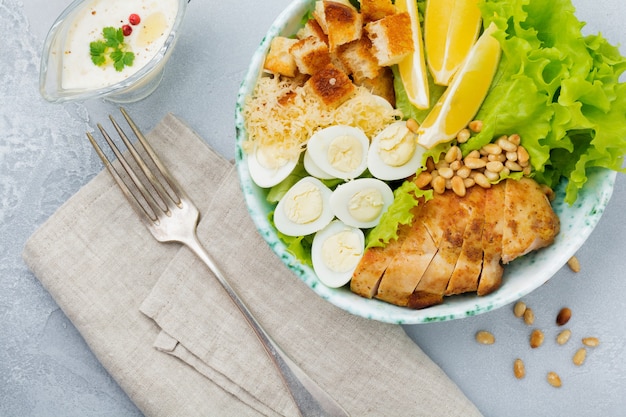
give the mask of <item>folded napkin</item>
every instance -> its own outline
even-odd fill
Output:
[[[274,368],[249,327],[204,264],[182,245],[157,243],[140,222],[105,170],[70,199],[27,241],[22,257],[82,335],[99,360],[146,416],[294,416],[298,413]],[[354,416],[480,416],[479,411],[432,361],[408,337],[400,326],[377,322],[353,316],[321,299],[281,263],[257,232],[247,212],[233,165],[212,151],[191,129],[173,115],[167,115],[148,136],[163,161],[203,212],[198,235],[260,322],[291,357]]]

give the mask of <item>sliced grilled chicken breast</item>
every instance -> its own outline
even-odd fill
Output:
[[[549,200],[535,181],[527,178],[523,178],[518,181],[506,181],[504,204],[504,224],[502,246],[502,262],[506,264],[518,257],[551,244],[558,233],[560,228],[560,223],[558,218],[551,208]]]
[[[468,188],[464,201],[468,206],[470,213],[467,226],[463,238],[463,243],[460,254],[449,282],[444,295],[451,295],[477,291],[479,279],[482,268],[483,252],[482,239],[482,235],[485,219],[484,213],[485,205],[485,192],[481,189],[477,187]]]
[[[369,299],[374,297],[393,304],[419,309],[443,302],[445,296],[475,291],[479,296],[488,294],[499,288],[502,282],[504,269],[503,265],[529,252],[550,245],[559,231],[559,221],[541,187],[532,179],[515,180],[509,179],[486,189],[476,186],[469,189],[463,198],[450,191],[435,195],[433,199],[423,202],[413,209],[413,219],[411,225],[402,225],[398,231],[398,238],[383,248],[377,247],[367,249],[352,278],[351,291]]]
[[[376,297],[382,300],[401,306],[406,306],[411,295],[437,252],[437,246],[424,226],[423,217],[425,210],[421,210],[426,205],[421,204],[416,212],[410,231],[404,240],[400,251],[394,258],[384,273]]]

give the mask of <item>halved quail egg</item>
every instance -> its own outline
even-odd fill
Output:
[[[256,185],[263,188],[270,188],[279,183],[289,176],[296,166],[298,162],[298,158],[289,158],[283,154],[280,150],[274,147],[263,147],[255,146],[254,150],[247,155],[247,159],[250,176]]]
[[[329,204],[329,201],[332,191],[317,179],[313,177],[305,177],[300,180],[290,188],[277,205],[274,212],[273,220],[278,231],[288,236],[303,236],[312,234],[322,229],[326,226],[333,220],[334,216]]]
[[[374,177],[387,181],[403,179],[415,174],[422,164],[422,160],[426,149],[417,143],[417,136],[406,127],[406,122],[402,121],[398,121],[389,125],[373,138],[368,153],[368,168],[370,172]]]
[[[307,142],[307,151],[315,165],[324,172],[331,175],[332,177],[346,180],[356,178],[362,174],[367,168],[367,156],[369,144],[369,139],[361,129],[346,125],[335,125],[317,131]]]
[[[353,273],[362,257],[364,250],[364,234],[360,229],[348,226],[339,220],[334,220],[328,226],[316,233],[313,240],[311,254],[314,271],[322,283],[331,288],[337,288],[342,286],[349,282]]]
[[[393,192],[389,186],[383,181],[373,178],[359,178],[337,186],[330,198],[330,205],[336,217],[349,226],[361,228],[370,228],[376,226],[379,222],[382,215],[392,203],[394,199]]]
[[[304,154],[303,160],[303,164],[305,169],[308,174],[315,177],[319,179],[327,180],[336,178],[334,176],[323,171],[320,167],[316,165],[311,156],[308,150]]]

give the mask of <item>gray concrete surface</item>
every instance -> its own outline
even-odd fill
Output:
[[[116,109],[114,105],[99,100],[82,104],[51,105],[40,98],[37,88],[40,52],[47,30],[69,0],[0,0],[0,206],[0,416],[137,416],[141,414],[93,356],[80,335],[22,261],[20,254],[27,237],[102,167],[82,133]],[[532,353],[527,346],[528,328],[512,316],[511,307],[460,321],[405,327],[409,335],[444,369],[486,416],[626,416],[626,327],[623,321],[623,298],[626,291],[626,178],[619,174],[613,198],[595,232],[578,254],[583,270],[577,275],[565,268],[541,288],[524,299],[537,313],[537,326],[546,330],[546,344]],[[251,56],[273,20],[289,2],[285,0],[193,1],[184,24],[184,31],[158,91],[144,101],[127,106],[143,129],[150,129],[168,111],[181,116],[217,150],[230,158],[234,153],[233,115],[236,93]],[[626,54],[626,33],[622,25],[626,17],[626,7],[622,0],[574,0],[580,18],[588,22],[585,33],[601,32]],[[564,304],[575,312],[571,324],[576,342],[561,348],[555,344],[554,316]],[[598,336],[603,344],[590,352],[586,363],[580,369],[571,364],[571,357],[582,335]],[[528,376],[520,382],[512,377],[512,362],[517,357],[525,357]],[[493,332],[498,340],[491,346],[479,346],[474,340],[474,333],[482,328]],[[555,390],[546,383],[545,374],[550,370],[561,372],[563,387]]]

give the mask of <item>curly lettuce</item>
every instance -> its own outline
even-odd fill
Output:
[[[381,222],[367,234],[366,241],[366,247],[377,247],[385,246],[389,241],[398,239],[398,226],[401,224],[409,224],[413,218],[412,209],[417,206],[420,198],[423,198],[425,202],[433,198],[433,190],[422,190],[412,181],[406,181],[394,191],[394,201],[381,218]]]
[[[623,166],[626,149],[626,83],[620,81],[620,77],[626,69],[626,58],[600,34],[583,36],[581,30],[584,25],[575,15],[575,9],[570,0],[479,0],[485,28],[493,21],[499,29],[494,35],[500,42],[503,52],[501,61],[493,83],[476,117],[484,122],[485,129],[461,147],[465,154],[490,142],[502,135],[518,133],[530,155],[535,180],[554,188],[563,178],[568,179],[565,201],[571,205],[587,180],[587,172],[596,166],[626,173]],[[401,83],[396,83],[398,105],[405,115],[421,120],[425,114],[412,107],[405,98]]]
[[[571,205],[587,180],[587,173],[591,168],[600,167],[624,172],[623,159],[626,152],[626,85],[619,80],[626,67],[626,60],[615,47],[600,35],[583,36],[581,30],[584,24],[576,18],[574,7],[569,0],[481,0],[479,4],[486,25],[494,21],[500,30],[494,35],[500,40],[503,51],[502,59],[493,84],[476,118],[482,120],[486,128],[463,147],[464,152],[478,148],[503,134],[519,133],[531,157],[535,180],[554,188],[564,177],[568,180],[565,201]]]

